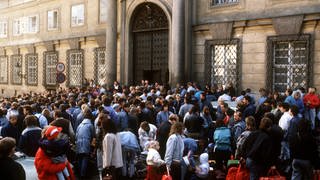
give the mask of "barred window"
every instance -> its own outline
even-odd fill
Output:
[[[26,55],[26,65],[27,79],[26,81],[28,85],[37,85],[38,81],[38,55],[36,54],[30,54]]]
[[[8,57],[6,56],[0,56],[0,83],[3,84],[7,84],[8,82]]]
[[[212,85],[217,84],[225,85],[229,83],[234,83],[235,87],[239,87],[240,82],[239,77],[239,66],[240,62],[239,48],[240,48],[239,44],[239,40],[235,39],[230,41],[206,41],[206,60],[205,71],[207,78],[207,83]]]
[[[11,80],[12,84],[16,84],[18,85],[22,84],[22,55],[12,55],[11,58]]]
[[[72,87],[78,87],[82,86],[83,78],[83,50],[70,50],[66,53],[68,53],[68,68],[69,72],[67,73],[69,74],[68,85]]]
[[[222,5],[235,4],[239,3],[239,0],[212,0],[212,4],[213,6]]]
[[[56,52],[45,52],[44,58],[45,57],[44,63],[45,69],[45,78],[44,76],[45,81],[45,85],[48,86],[55,86],[56,84],[56,80],[57,76],[56,67],[58,60],[58,53]]]
[[[106,76],[107,70],[105,58],[106,51],[105,53],[105,48],[96,48],[95,51],[95,72],[96,70],[95,79],[97,84],[103,85],[106,81]]]
[[[309,79],[309,72],[308,65],[310,61],[309,58],[309,36],[298,37],[290,39],[290,35],[287,39],[276,39],[275,37],[269,38],[269,43],[271,47],[272,57],[271,55],[272,61],[272,89],[281,92],[285,92],[287,88],[295,89],[301,87],[307,88],[309,82],[308,77]]]

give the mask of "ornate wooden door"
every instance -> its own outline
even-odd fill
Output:
[[[145,79],[154,82],[158,82],[163,83],[168,82],[168,21],[166,16],[162,9],[156,5],[151,3],[144,3],[137,8],[134,17],[132,26],[133,36],[133,60],[134,62],[133,69],[134,82],[140,82],[141,79]]]

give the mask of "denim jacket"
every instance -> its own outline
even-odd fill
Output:
[[[76,133],[76,152],[77,154],[84,153],[90,153],[90,150],[91,142],[94,136],[94,127],[90,119],[84,119],[80,125],[78,127]]]

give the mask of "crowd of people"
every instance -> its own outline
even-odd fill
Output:
[[[138,178],[137,172],[144,172],[139,160],[144,156],[146,175],[142,178],[155,180],[160,179],[168,171],[174,180],[193,179],[207,179],[210,175],[210,167],[227,173],[227,162],[233,157],[246,165],[250,172],[250,179],[254,180],[266,175],[270,168],[277,168],[285,177],[293,179],[312,179],[312,170],[319,168],[319,151],[317,142],[320,114],[317,110],[320,106],[320,100],[315,88],[310,87],[306,93],[302,88],[294,90],[287,89],[284,95],[261,88],[258,95],[253,94],[250,89],[242,90],[238,96],[232,83],[222,86],[206,86],[202,88],[196,83],[188,82],[185,86],[179,84],[172,88],[157,83],[151,84],[146,80],[142,80],[140,84],[135,86],[122,86],[116,81],[109,87],[97,85],[90,83],[81,88],[59,88],[54,91],[46,91],[42,93],[36,93],[32,92],[12,97],[2,98],[0,108],[0,150],[0,173],[7,179],[25,179],[24,169],[12,159],[13,151],[20,151],[31,157],[35,157],[35,166],[40,180],[57,179],[75,179],[75,175],[82,180],[93,174],[87,170],[94,163],[95,171],[105,177],[109,176],[114,179],[129,178]],[[214,108],[211,101],[217,101],[218,105]],[[230,102],[236,102],[237,106],[232,107]]]

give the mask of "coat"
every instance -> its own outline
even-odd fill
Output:
[[[68,161],[66,162],[56,164],[52,162],[51,158],[47,156],[41,148],[39,148],[36,154],[34,163],[38,174],[38,179],[41,180],[57,180],[57,176],[56,175],[57,173],[62,171],[63,169],[67,167],[69,173],[71,178],[69,179],[74,180],[75,178],[72,169],[69,162]]]
[[[90,120],[88,119],[84,119],[80,125],[78,126],[76,136],[76,150],[77,154],[83,154],[81,153],[89,154],[91,151],[91,142],[95,135],[94,131],[94,127]]]
[[[104,138],[102,143],[103,147],[103,168],[113,166],[116,168],[122,167],[123,166],[122,151],[120,140],[120,138],[115,134],[111,133],[107,133]]]

